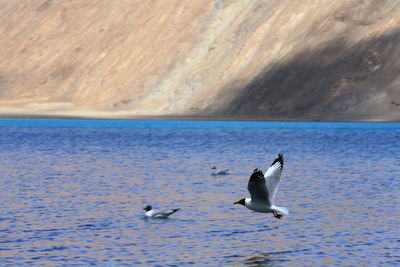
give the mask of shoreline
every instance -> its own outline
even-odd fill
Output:
[[[163,121],[238,121],[261,122],[350,122],[361,122],[369,123],[367,122],[384,123],[400,123],[400,116],[392,115],[387,116],[379,115],[372,116],[370,115],[336,115],[336,116],[296,118],[281,117],[241,116],[230,116],[216,115],[212,116],[198,115],[132,115],[99,114],[97,115],[92,113],[86,114],[46,114],[41,113],[39,114],[11,113],[0,113],[0,119],[36,119],[59,120],[135,120],[142,121],[146,120],[150,121],[154,121],[158,120]]]

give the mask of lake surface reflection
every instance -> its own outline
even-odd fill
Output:
[[[259,266],[303,266],[340,265],[357,266],[400,265],[399,253],[400,241],[400,181],[400,124],[356,123],[288,123],[242,122],[132,121],[67,120],[0,120],[0,187],[1,193],[0,218],[0,265],[143,265],[147,266],[160,265]],[[248,195],[246,185],[253,168],[265,169],[280,151],[285,155],[285,166],[276,201],[278,205],[289,207],[291,213],[279,221],[271,214],[255,213],[232,203]],[[182,208],[169,219],[144,219],[142,208],[148,204],[161,208]],[[228,175],[212,175],[215,171],[229,169]]]

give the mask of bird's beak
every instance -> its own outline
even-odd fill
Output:
[[[232,203],[234,204],[240,204],[238,200],[237,202]]]

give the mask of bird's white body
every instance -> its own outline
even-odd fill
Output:
[[[145,217],[150,218],[167,218],[172,214],[179,210],[180,209],[167,210],[163,211],[159,211],[151,209],[151,210],[146,211],[145,216]]]
[[[251,198],[245,198],[245,207],[246,207],[251,210],[263,213],[271,213],[272,211],[269,205],[266,204],[268,203],[262,202],[254,201],[253,202]]]
[[[246,207],[251,210],[263,213],[271,213],[276,212],[281,213],[285,215],[288,215],[289,213],[288,209],[285,207],[280,207],[273,205],[269,205],[269,203],[258,201],[252,201],[252,199],[250,198],[245,198],[245,207]]]
[[[145,217],[149,217],[147,218],[153,217],[154,213],[154,210],[149,210],[151,211],[147,211],[145,214]]]

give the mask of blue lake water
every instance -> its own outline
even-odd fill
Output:
[[[400,123],[302,123],[152,121],[76,120],[24,120],[2,119],[0,123],[0,265],[42,266],[47,265],[113,265],[172,266],[177,265],[214,266],[395,266],[400,264]],[[232,203],[249,195],[246,188],[249,177],[255,167],[265,170],[280,151],[285,157],[284,169],[275,204],[289,207],[290,215],[278,220],[271,214],[256,213]],[[142,208],[149,204],[161,209],[182,208],[169,219],[144,219]],[[211,173],[229,168],[228,175],[215,176]]]

